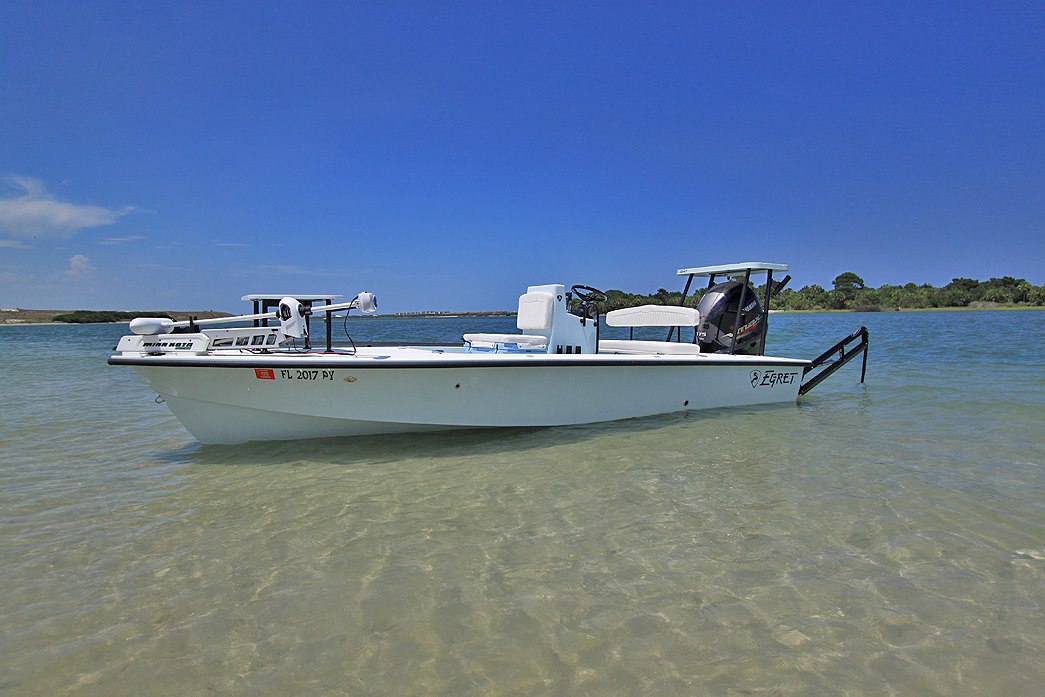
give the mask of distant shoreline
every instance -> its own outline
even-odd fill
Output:
[[[1045,307],[1022,305],[1000,305],[992,307],[960,307],[900,308],[874,311],[875,314],[935,312],[1027,311],[1044,311]],[[413,320],[418,319],[449,319],[515,316],[516,313],[488,312],[460,312],[456,313],[357,315],[353,319],[364,318],[369,319],[373,318]],[[6,311],[0,311],[0,327],[68,326],[113,325],[127,325],[127,321],[74,323],[68,322],[58,322],[36,319],[23,319],[19,317],[5,317]],[[231,320],[234,316],[227,313],[209,311],[189,313],[181,312],[165,312],[180,321],[187,320],[191,316],[197,319],[227,317]],[[839,309],[815,310],[774,310],[772,315],[797,314],[838,314],[860,312],[856,310]],[[32,313],[38,315],[65,315],[66,311],[45,311],[27,310],[18,313]]]
[[[31,310],[19,308],[15,310],[0,310],[0,327],[53,326],[57,325],[76,326],[109,324],[128,325],[128,320],[108,321],[71,322],[54,321],[48,318],[74,313],[67,310]],[[467,312],[399,313],[369,315],[354,315],[353,319],[362,318],[429,319],[433,318],[444,319],[484,317],[508,317],[515,316],[516,312],[502,311],[473,311]],[[151,315],[160,315],[172,317],[177,321],[185,321],[191,318],[199,319],[228,318],[232,321],[235,316],[230,313],[214,311],[183,312],[178,311],[152,311]],[[92,311],[100,314],[127,311],[107,311]],[[316,320],[323,321],[320,316]],[[149,316],[147,313],[140,316]]]
[[[15,309],[0,309],[0,327],[9,326],[31,326],[93,324],[127,324],[128,320],[88,322],[57,322],[52,319],[62,315],[74,314],[79,311],[55,310],[37,310],[19,308]],[[198,311],[194,312],[153,310],[143,311],[107,311],[87,311],[92,313],[113,315],[119,312],[141,313],[145,315],[162,315],[171,317],[178,321],[187,320],[191,317],[199,319],[205,319],[225,317],[232,317],[230,313],[218,311]]]

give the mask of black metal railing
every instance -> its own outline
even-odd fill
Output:
[[[860,382],[864,382],[866,372],[869,343],[869,333],[866,326],[862,326],[850,335],[837,343],[812,361],[805,369],[803,375],[804,381],[799,390],[800,395],[805,394],[858,355],[863,354]],[[822,367],[822,369],[806,381],[804,377]],[[855,341],[860,341],[855,346],[851,346]]]

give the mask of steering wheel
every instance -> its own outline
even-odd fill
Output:
[[[607,296],[603,291],[584,285],[572,285],[571,291],[581,302],[585,304],[593,302],[603,302],[607,301]]]

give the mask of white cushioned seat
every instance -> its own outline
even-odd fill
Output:
[[[522,348],[542,349],[547,347],[547,338],[539,335],[511,334],[479,333],[463,334],[463,340],[471,344],[487,344],[491,345],[502,344],[515,344]]]
[[[689,343],[636,340],[600,340],[599,345],[599,353],[606,353],[625,354],[632,355],[651,355],[655,354],[668,355],[700,355],[700,349],[698,345]]]
[[[693,308],[677,306],[649,305],[613,310],[604,316],[608,326],[620,327],[677,326],[697,326],[699,322],[699,312]]]
[[[551,293],[537,291],[526,293],[520,296],[519,301],[517,320],[517,327],[522,330],[530,330],[545,331],[550,329],[552,325],[554,302],[555,298]]]

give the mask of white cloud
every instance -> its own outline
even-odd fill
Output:
[[[0,240],[0,248],[23,249],[30,249],[31,247],[17,240]]]
[[[68,238],[82,228],[100,227],[113,224],[122,216],[133,211],[133,207],[127,206],[117,210],[94,205],[78,204],[60,201],[47,192],[42,181],[31,177],[10,176],[6,178],[6,183],[20,192],[0,198],[0,232],[22,237],[47,237]]]
[[[96,269],[85,255],[77,254],[69,258],[70,268],[63,273],[66,278],[77,280],[85,280],[93,278],[96,271]]]
[[[0,268],[0,285],[15,284],[21,284],[30,280],[28,276],[4,269]]]
[[[99,244],[106,245],[117,245],[144,240],[146,238],[142,236],[132,235],[131,236],[119,237],[114,237],[104,238],[98,241]]]

